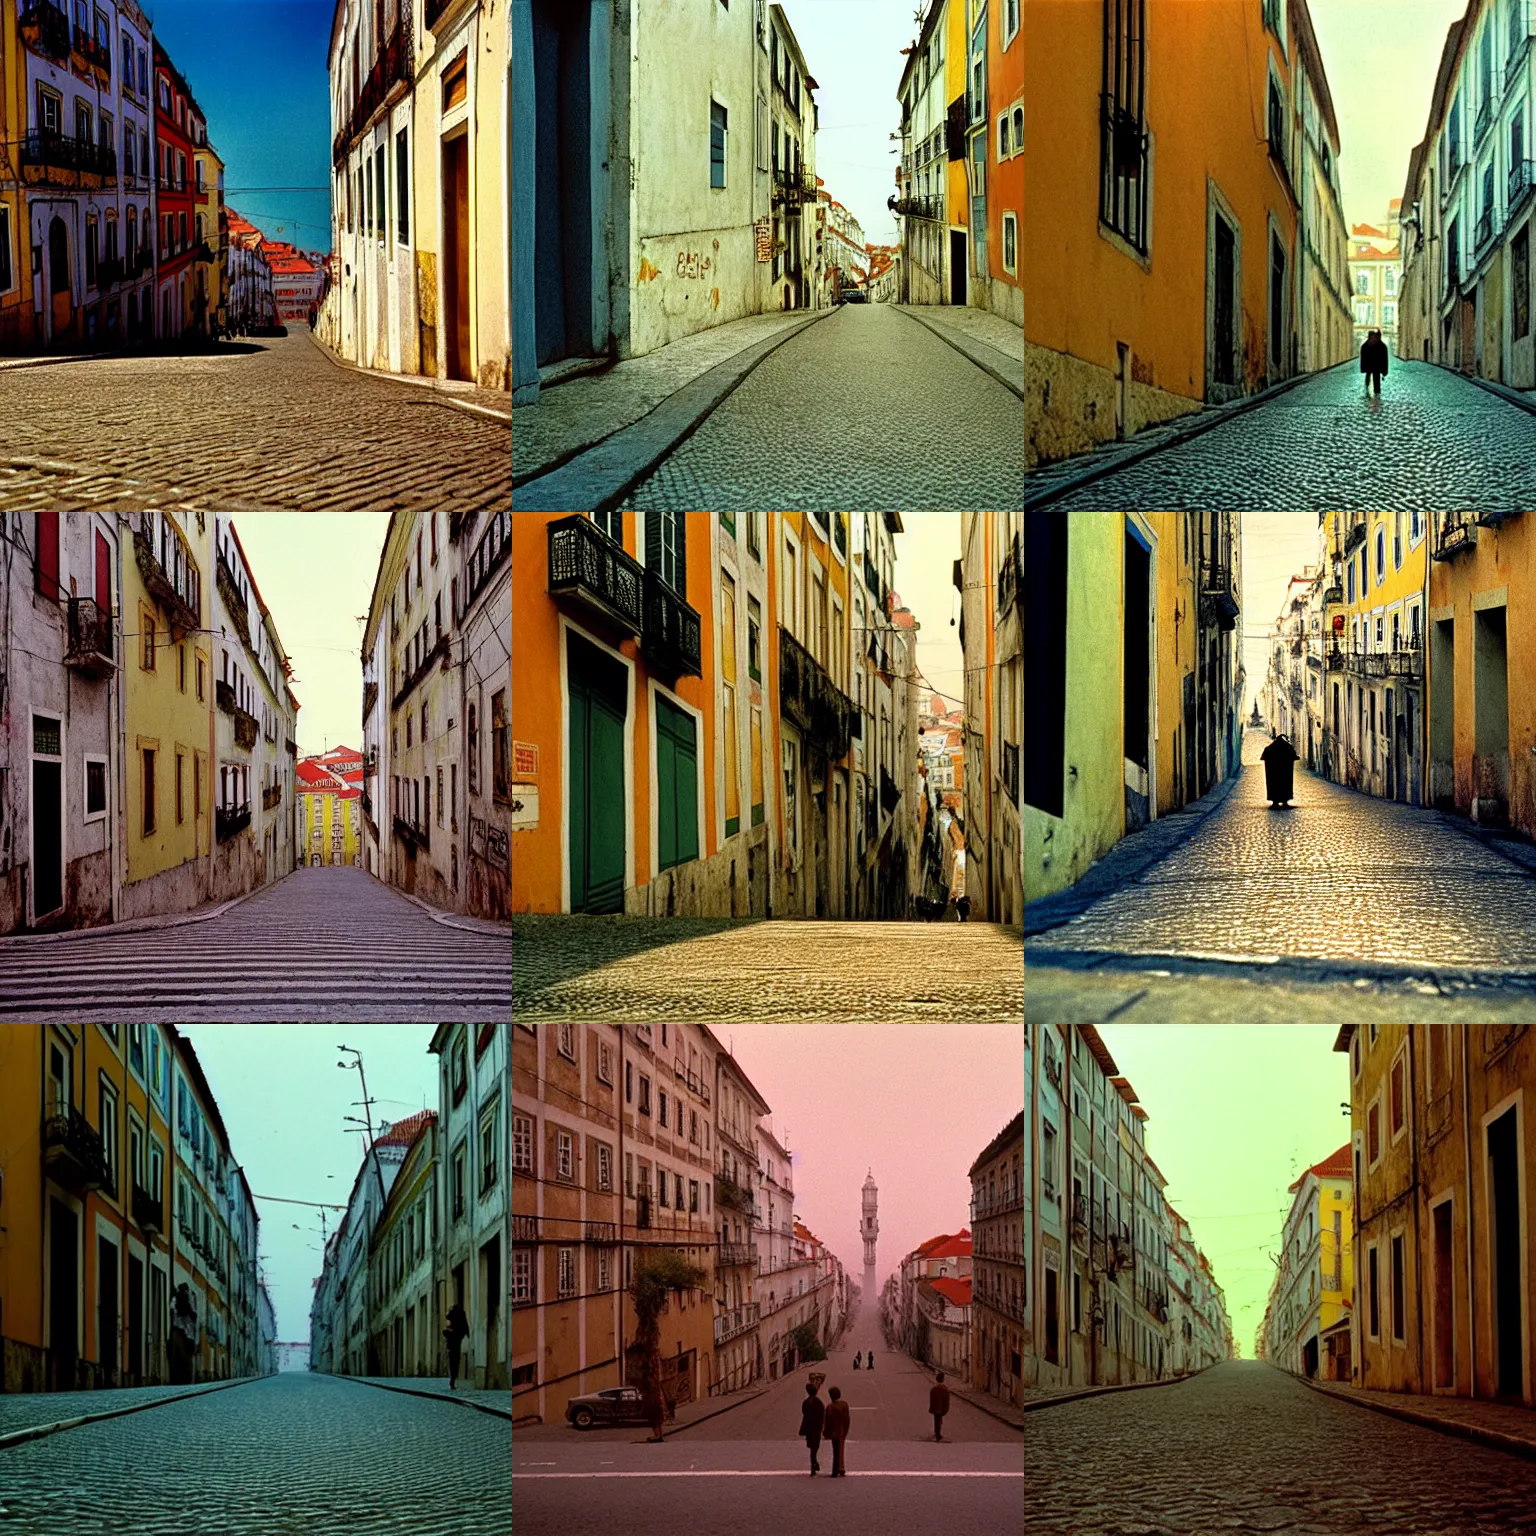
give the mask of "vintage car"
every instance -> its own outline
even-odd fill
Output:
[[[631,1422],[646,1422],[640,1392],[634,1387],[619,1387],[581,1395],[568,1400],[565,1417],[578,1429],[585,1430],[597,1424],[615,1424]]]

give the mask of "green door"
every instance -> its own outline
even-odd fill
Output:
[[[624,733],[627,705],[627,678],[624,666],[572,632],[568,639],[571,911],[616,914],[623,911],[626,856],[626,806],[624,776]]]
[[[698,858],[697,744],[695,718],[658,696],[657,703],[658,868],[663,870]]]

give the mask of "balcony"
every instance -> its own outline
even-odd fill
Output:
[[[1532,7],[1530,0],[1510,0],[1509,11],[1509,28],[1504,78],[1512,90],[1516,84],[1514,76],[1525,60],[1531,41]]]
[[[723,1175],[715,1174],[715,1203],[748,1212],[752,1206],[752,1197],[749,1191]]]
[[[1214,624],[1224,631],[1232,631],[1240,609],[1230,565],[1212,563],[1206,566],[1201,585],[1200,619],[1203,626]]]
[[[377,702],[379,689],[377,681],[371,680],[365,683],[363,691],[363,701],[362,716],[365,721],[372,712],[374,707]]]
[[[216,698],[219,709],[234,718],[234,737],[237,747],[247,751],[254,747],[259,731],[259,724],[255,716],[238,705],[232,685],[219,679],[216,683]]]
[[[1506,218],[1512,222],[1518,210],[1532,190],[1533,182],[1533,160],[1521,160],[1514,163],[1510,168],[1507,179]]]
[[[89,31],[77,25],[73,30],[71,55],[94,77],[98,84],[104,88],[110,84],[111,72],[111,56],[108,47],[93,37]]]
[[[216,561],[216,584],[231,620],[247,649],[252,648],[248,620],[248,603],[242,594],[234,571],[221,552]]]
[[[686,675],[701,676],[701,631],[699,614],[654,570],[645,569],[643,581],[644,624],[641,645],[642,653],[654,671],[671,681]]]
[[[53,1179],[78,1194],[109,1187],[113,1183],[101,1138],[79,1110],[70,1107],[66,1113],[47,1117],[43,1129],[43,1161]]]
[[[714,1317],[714,1343],[720,1345],[759,1325],[760,1303],[753,1301]]]
[[[222,843],[230,840],[249,827],[251,822],[251,809],[248,804],[241,807],[220,807],[215,812],[215,828],[217,840]]]
[[[780,631],[780,710],[835,762],[845,757],[850,749],[854,705],[832,682],[824,669],[782,625]]]
[[[1436,519],[1432,557],[1436,560],[1449,559],[1465,550],[1475,547],[1477,541],[1476,520],[1474,513],[1462,511],[1433,514]]]
[[[1487,206],[1482,212],[1477,219],[1474,230],[1474,251],[1480,252],[1493,238],[1494,231],[1492,206]]]
[[[152,596],[165,611],[170,619],[173,630],[190,631],[199,627],[199,615],[183,592],[178,589],[170,574],[164,568],[152,550],[149,537],[142,528],[134,531],[135,554],[142,580]]]
[[[445,671],[450,664],[451,644],[449,635],[445,632],[423,656],[415,668],[405,679],[393,697],[392,708],[398,710],[422,680],[440,660]]]
[[[428,825],[417,826],[397,815],[393,819],[393,828],[395,835],[413,851],[425,851],[430,849],[430,829]]]
[[[274,784],[262,790],[262,802],[264,810],[271,810],[275,808],[281,803],[283,791],[281,784]]]
[[[1493,114],[1493,98],[1497,83],[1492,80],[1485,81],[1483,97],[1475,118],[1472,142],[1474,149],[1480,144],[1492,122]]]
[[[641,566],[587,516],[577,514],[549,525],[548,590],[551,596],[564,598],[578,604],[587,614],[601,619],[607,628],[623,636],[638,637],[642,631],[644,575]]]
[[[142,1232],[151,1236],[164,1231],[164,1213],[163,1202],[151,1195],[149,1191],[135,1182],[132,1187],[131,1201],[132,1217]]]
[[[108,677],[115,671],[114,650],[114,635],[111,615],[90,598],[70,597],[68,601],[68,645],[63,663],[85,676],[98,679]]]
[[[1347,556],[1364,543],[1367,532],[1367,522],[1361,518],[1351,524],[1346,534],[1344,542],[1344,554]]]
[[[718,1245],[718,1265],[723,1266],[755,1264],[757,1256],[755,1246],[751,1244],[720,1241]]]
[[[1023,1206],[1023,1188],[1021,1183],[1011,1192],[1006,1189],[991,1197],[978,1197],[972,1201],[972,1217],[973,1221],[1004,1214],[1012,1210],[1021,1210]],[[1085,1224],[1087,1212],[1087,1197],[1078,1194],[1074,1200],[1072,1219],[1074,1224]]]
[[[61,63],[68,59],[71,49],[72,32],[67,14],[47,0],[24,0],[20,10],[19,29],[23,46],[45,58]]]
[[[285,739],[285,749],[290,756],[296,757],[297,753],[297,742],[290,737]]]
[[[772,172],[771,202],[774,206],[789,205],[798,209],[804,198],[802,177],[791,167],[775,167]]]
[[[1019,781],[1021,754],[1018,744],[1003,742],[1001,754],[1001,778],[1004,791],[1016,807],[1019,803]]]
[[[1343,588],[1341,583],[1335,583],[1324,589],[1323,600],[1325,605],[1341,605],[1344,600]]]
[[[68,136],[56,130],[38,129],[22,135],[17,141],[22,180],[25,184],[66,185],[79,188],[98,188],[117,181],[116,151],[110,146]]]
[[[1023,556],[1021,536],[1015,533],[1011,548],[1004,552],[1002,563],[999,569],[997,585],[997,616],[1000,620],[1014,604],[1018,591],[1022,585],[1022,572]]]
[[[414,49],[410,6],[401,7],[396,24],[382,48],[377,52],[372,66],[362,84],[356,101],[346,120],[333,139],[333,163],[338,166],[345,160],[350,144],[364,132],[375,112],[385,103],[396,83],[410,85],[414,79]]]

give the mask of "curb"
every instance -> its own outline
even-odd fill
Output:
[[[109,352],[111,353],[77,354],[15,359],[0,361],[0,372],[19,370],[36,367],[52,366],[69,363],[108,360],[114,358],[139,355],[131,352]]]
[[[1322,377],[1331,369],[1298,374],[1254,395],[1216,407],[1202,407],[1176,419],[1174,429],[1166,438],[1112,455],[1108,462],[1087,467],[1079,474],[1054,483],[1032,496],[1026,492],[1024,506],[1027,511],[1044,507],[1094,482],[1166,449],[1179,445],[1275,399],[1306,381]],[[1332,366],[1338,369],[1347,365],[1347,360]],[[1034,473],[1044,472],[1038,466]]]
[[[747,1393],[720,1407],[680,1425],[669,1431],[664,1431],[664,1438],[670,1438],[686,1431],[694,1426],[731,1411],[765,1394],[768,1389],[764,1388]]]
[[[1001,356],[1009,356],[986,342],[973,339],[961,333],[954,333],[922,316],[913,313],[908,306],[894,305],[896,310],[924,327],[959,352],[975,365],[1017,396],[1021,401],[1025,400],[1024,383],[1012,380],[989,361],[986,356],[973,348],[985,347]],[[1021,376],[1024,364],[1021,357],[1019,363]]]
[[[811,311],[802,322],[790,325],[714,365],[659,402],[651,411],[548,471],[527,480],[513,490],[513,510],[574,511],[608,510],[619,505],[634,487],[680,446],[771,353],[835,310]]]
[[[502,937],[500,930],[488,932],[484,929],[467,926],[462,922],[452,920],[461,915],[444,913],[412,894],[402,891],[397,892],[428,914],[433,920],[443,926],[489,938]],[[505,925],[505,935],[509,940],[511,936],[510,921]]]
[[[1022,1433],[1024,1426],[996,1408],[989,1406],[970,1394],[973,1389],[956,1387],[951,1389],[951,1397],[965,1402]],[[934,1380],[937,1369],[915,1361],[922,1373]]]
[[[1531,414],[1536,415],[1536,403],[1524,392],[1495,381],[1464,373],[1460,369],[1435,361],[1427,361],[1420,359],[1404,359],[1405,362],[1418,362],[1426,366],[1440,369],[1480,388]]]
[[[358,1377],[338,1376],[331,1373],[319,1373],[329,1375],[335,1380],[416,1397],[461,1405],[512,1422],[511,1410],[504,1410],[468,1397],[462,1397],[436,1391],[398,1386]]]
[[[129,919],[118,923],[38,934],[6,935],[4,942],[40,942],[81,939],[135,932],[169,929],[212,920],[264,891],[276,886],[285,876],[209,909],[166,917],[152,917]]]
[[[1202,797],[1144,827],[1111,848],[1074,884],[1024,905],[1024,934],[1026,939],[1060,928],[1108,895],[1140,879],[1146,871],[1184,843],[1226,801],[1240,781],[1247,765],[1239,763],[1238,772],[1229,775]],[[1177,818],[1185,818],[1176,836],[1154,850],[1150,840],[1138,849],[1135,842],[1159,825]]]
[[[458,399],[453,391],[444,390],[426,376],[397,374],[366,368],[338,356],[321,340],[316,332],[309,333],[312,342],[333,365],[341,369],[388,382],[425,389],[433,403],[447,405],[464,412],[502,423],[510,427],[512,419],[510,402],[505,413],[481,405],[476,402]]]
[[[1301,1376],[1297,1376],[1307,1387],[1332,1399],[1462,1439],[1485,1445],[1528,1460],[1536,1461],[1536,1443],[1462,1421],[1443,1418],[1406,1407],[1364,1399],[1330,1390],[1328,1385]]]
[[[210,1384],[201,1389],[131,1405],[10,1432],[0,1436],[0,1451],[5,1449],[85,1425],[150,1410],[171,1403],[178,1402],[266,1379],[261,1377],[248,1377],[233,1381]]]
[[[1023,1412],[1040,1411],[1060,1404],[1097,1396],[1134,1390],[1165,1387],[1191,1380],[1211,1368],[1207,1366],[1181,1377],[1166,1378],[1161,1380],[1089,1387],[1031,1402],[1025,1401]]]

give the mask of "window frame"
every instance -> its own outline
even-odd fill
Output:
[[[85,809],[82,824],[87,825],[107,821],[111,813],[111,787],[110,758],[104,754],[85,752],[82,758],[83,777],[82,782],[83,803]],[[94,813],[90,809],[90,768],[98,765],[102,771],[104,798],[102,808]]]

